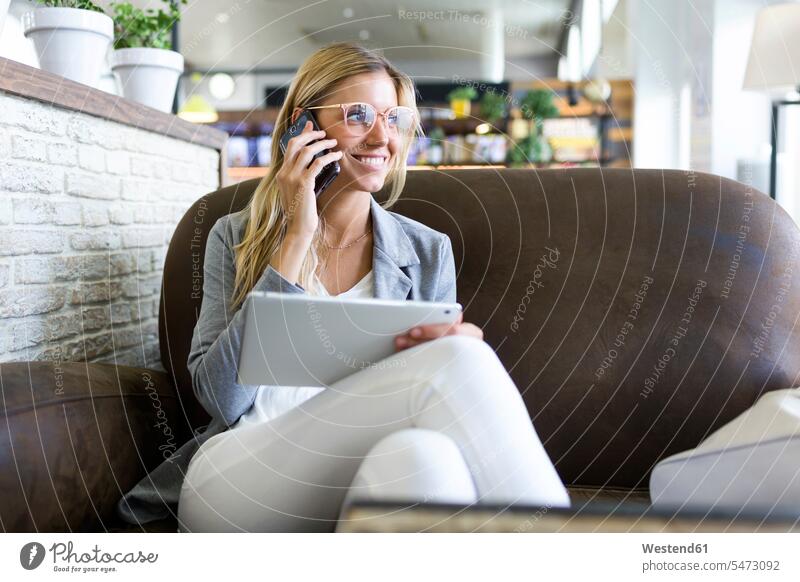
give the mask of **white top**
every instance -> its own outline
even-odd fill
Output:
[[[372,298],[374,294],[374,277],[373,272],[371,269],[366,275],[351,288],[335,296],[337,296]],[[314,277],[318,286],[318,295],[325,296],[330,296],[327,290],[318,278]],[[312,292],[311,294],[316,294]]]
[[[238,421],[230,428],[235,429],[243,426],[263,423],[273,419],[323,391],[325,387],[304,387],[263,385],[258,387],[256,397],[250,409],[239,417]],[[363,278],[352,287],[336,296],[370,298],[374,297],[374,275],[371,269]],[[311,289],[307,290],[310,295],[330,296],[327,290],[319,279],[315,277],[316,292]]]

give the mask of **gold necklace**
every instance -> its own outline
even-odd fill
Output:
[[[348,244],[341,246],[334,246],[328,245],[323,239],[323,245],[330,249],[338,250],[347,248],[355,244],[364,238],[372,232],[372,228],[370,228],[362,235]]]

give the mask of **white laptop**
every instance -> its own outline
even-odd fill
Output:
[[[238,369],[238,383],[252,385],[327,386],[364,368],[380,365],[380,361],[396,352],[395,337],[418,325],[455,322],[462,310],[461,304],[431,302],[318,296],[269,292],[250,292],[243,306],[245,324]]]

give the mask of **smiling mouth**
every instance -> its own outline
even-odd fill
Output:
[[[363,155],[351,154],[351,157],[361,164],[370,168],[371,169],[378,169],[383,168],[386,164],[388,157],[380,155],[379,156],[371,155]]]

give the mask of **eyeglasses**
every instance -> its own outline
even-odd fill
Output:
[[[370,132],[374,125],[375,121],[379,115],[384,117],[389,131],[405,136],[410,134],[416,126],[416,115],[413,109],[405,106],[393,106],[383,112],[379,112],[369,103],[355,102],[357,103],[347,103],[308,107],[304,109],[342,108],[345,125],[352,135],[365,135]]]

